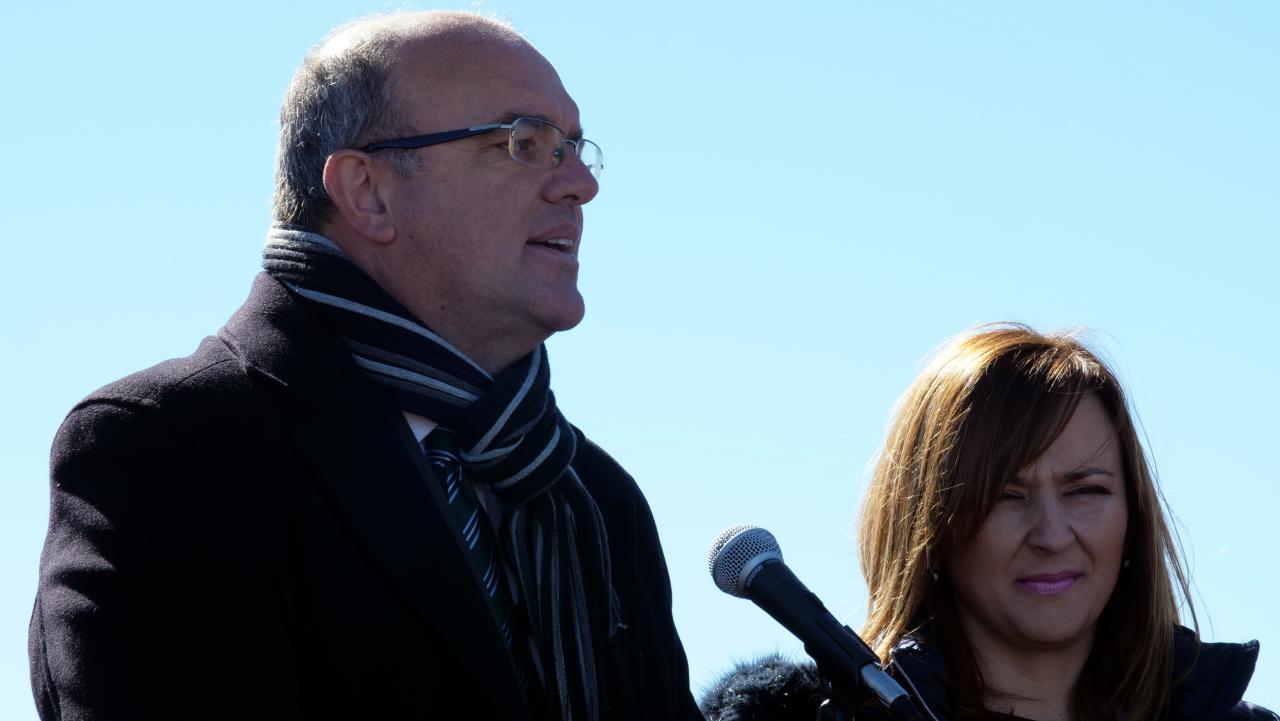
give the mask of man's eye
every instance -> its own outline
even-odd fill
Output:
[[[1022,496],[1015,492],[1009,491],[1002,491],[997,500],[999,502],[1013,501],[1022,500]]]

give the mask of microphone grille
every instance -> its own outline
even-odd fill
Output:
[[[713,541],[708,552],[708,568],[717,587],[725,593],[738,597],[745,597],[742,585],[744,570],[757,565],[765,559],[783,560],[780,548],[774,536],[768,530],[749,524],[738,524],[725,529]]]

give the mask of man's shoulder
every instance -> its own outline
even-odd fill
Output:
[[[228,413],[252,392],[252,386],[237,358],[219,338],[210,336],[204,339],[195,352],[186,357],[170,359],[110,383],[92,392],[72,408],[64,420],[54,443],[55,458],[60,449],[77,449],[91,443],[118,442],[130,435],[151,445],[160,445],[175,434],[189,432],[201,418]]]
[[[287,333],[275,329],[279,318],[297,315],[297,311],[280,307],[288,301],[282,288],[265,276],[258,276],[246,302],[218,332],[203,339],[191,355],[170,359],[112,382],[90,393],[70,410],[54,442],[55,456],[60,447],[75,449],[92,443],[129,441],[156,447],[175,438],[215,430],[221,434],[244,429],[281,384],[266,373],[257,372],[254,356],[286,355],[292,352]]]
[[[643,495],[635,480],[610,454],[575,427],[578,440],[578,445],[573,465],[586,486],[594,492],[602,491],[631,500],[643,500]]]
[[[305,312],[296,305],[282,286],[265,274],[259,274],[246,301],[216,334],[206,337],[190,355],[167,360],[106,385],[93,392],[73,408],[67,420],[107,413],[142,416],[155,415],[172,424],[187,418],[213,418],[240,417],[288,385],[281,368],[292,373],[292,379],[309,392],[330,388],[343,362],[340,343],[317,330]],[[324,367],[326,375],[309,373],[309,369]]]
[[[98,404],[106,404],[157,410],[175,410],[195,404],[224,403],[238,394],[252,389],[242,361],[223,339],[217,336],[205,337],[194,352],[187,356],[166,360],[107,384],[86,396],[73,410]]]
[[[89,394],[79,405],[106,402],[134,403],[150,407],[174,405],[203,394],[222,394],[248,385],[242,365],[224,341],[215,335],[204,338],[193,354],[183,357],[169,359],[109,383]]]

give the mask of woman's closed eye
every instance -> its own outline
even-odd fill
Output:
[[[1112,491],[1108,488],[1104,486],[1092,484],[1074,487],[1067,492],[1067,495],[1081,496],[1098,495],[1110,495]]]
[[[1002,490],[996,502],[1007,502],[1024,500],[1025,496],[1022,492],[1014,490],[1007,489]]]

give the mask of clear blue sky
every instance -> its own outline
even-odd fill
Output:
[[[1249,697],[1280,708],[1280,624],[1275,613],[1280,471],[1276,462],[1280,211],[1280,7],[1270,1],[1201,3],[846,2],[791,5],[652,2],[611,5],[491,1],[555,63],[607,159],[600,197],[588,207],[580,276],[589,311],[581,327],[552,341],[553,384],[567,414],[632,471],[648,494],[665,546],[695,687],[702,687],[735,658],[799,647],[755,607],[715,591],[703,565],[706,546],[720,528],[746,520],[772,529],[799,575],[849,624],[862,620],[864,592],[852,553],[853,517],[890,408],[931,348],[976,322],[1012,319],[1043,327],[1088,326],[1129,384],[1191,560],[1203,633],[1213,640],[1261,639],[1262,655]],[[307,3],[5,3],[0,9],[4,82],[0,207],[6,222],[0,461],[0,719],[34,720],[26,676],[25,637],[47,511],[47,452],[56,427],[75,400],[116,377],[191,350],[239,305],[255,272],[267,223],[278,101],[302,53],[337,22],[392,5],[322,1]]]

